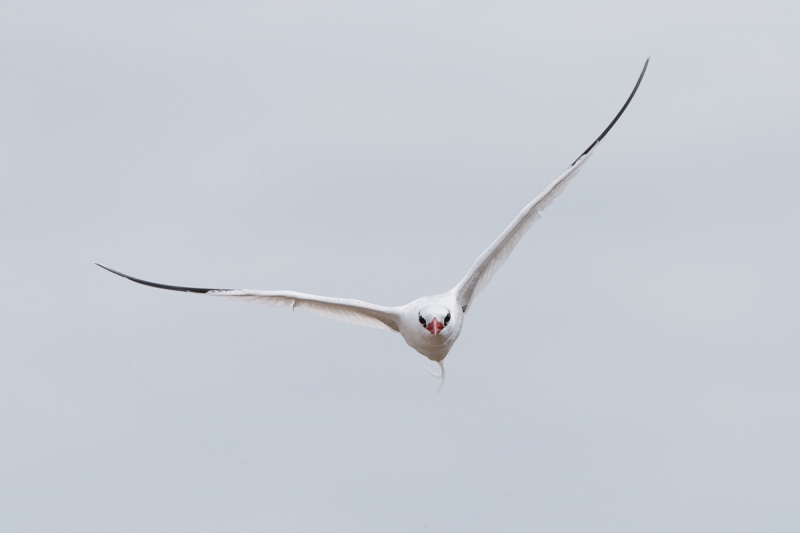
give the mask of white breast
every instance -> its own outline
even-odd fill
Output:
[[[408,345],[432,361],[441,361],[446,357],[461,332],[464,315],[457,303],[456,296],[449,292],[443,294],[421,298],[410,303],[403,308],[400,324],[400,333]],[[446,308],[451,313],[451,318],[447,326],[436,336],[432,335],[419,321],[420,313],[427,309],[435,309],[438,308]]]

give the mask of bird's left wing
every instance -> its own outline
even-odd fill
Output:
[[[503,264],[524,235],[541,216],[541,212],[554,201],[576,175],[591,155],[596,147],[611,129],[621,116],[634,96],[643,78],[649,62],[648,58],[633,90],[622,108],[610,124],[594,142],[554,181],[538,196],[524,208],[496,240],[476,260],[467,274],[453,290],[464,313],[471,306],[471,302],[480,291],[487,286],[494,274]]]
[[[253,301],[276,307],[284,306],[305,309],[326,317],[352,324],[399,332],[400,313],[397,308],[385,307],[358,300],[327,297],[308,294],[292,291],[279,291],[236,289],[216,289],[175,286],[151,282],[132,277],[99,264],[101,268],[137,283],[161,289],[210,295],[245,301]]]

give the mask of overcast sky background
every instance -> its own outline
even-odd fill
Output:
[[[494,531],[622,532],[797,531],[800,526],[800,221],[797,149],[800,138],[800,2],[432,2],[377,3],[3,2],[0,11],[0,530],[17,532]],[[145,279],[185,285],[297,290],[395,305],[451,288],[514,216],[596,138],[625,101],[647,56],[652,63],[636,98],[575,182],[547,211],[478,299],[448,360],[448,380],[441,393],[399,336],[296,312],[146,288],[110,275],[92,264],[96,261]]]

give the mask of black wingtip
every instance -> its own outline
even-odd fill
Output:
[[[642,81],[650,61],[650,57],[648,57],[645,62],[644,66],[636,83],[631,93],[619,112],[608,126],[592,144],[573,162],[573,165],[584,156],[587,154],[603,139],[616,123],[622,115],[632,100],[638,89]]]
[[[169,290],[184,292],[200,293],[204,294],[212,291],[221,290],[219,289],[199,288],[175,286],[151,282],[130,276],[110,268],[98,263],[94,263],[98,266],[112,273],[137,283],[152,287]]]

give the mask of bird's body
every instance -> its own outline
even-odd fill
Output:
[[[176,286],[150,282],[129,276],[103,266],[107,270],[138,283],[163,289],[212,295],[241,300],[256,301],[274,306],[289,306],[293,308],[304,308],[325,316],[354,324],[385,329],[399,333],[408,345],[430,360],[438,363],[442,370],[442,375],[433,374],[444,379],[444,361],[461,332],[465,316],[477,295],[489,282],[494,274],[505,261],[521,238],[541,215],[542,211],[554,200],[575,176],[592,154],[595,148],[623,113],[638,89],[647,67],[648,59],[633,90],[625,104],[611,123],[587,150],[538,196],[524,208],[504,231],[474,263],[464,278],[451,290],[441,294],[421,297],[403,306],[386,307],[357,300],[326,297],[290,291],[278,291],[235,289],[208,289]]]
[[[444,360],[459,336],[463,325],[464,314],[458,305],[457,299],[451,291],[440,295],[422,297],[398,309],[400,328],[400,332],[407,344],[429,359],[438,363]],[[436,335],[431,334],[427,326],[435,320],[444,326]],[[426,326],[421,327],[420,317],[426,322]]]

